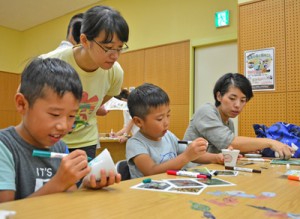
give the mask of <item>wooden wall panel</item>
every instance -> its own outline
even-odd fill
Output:
[[[296,92],[288,92],[287,95],[287,119],[286,121],[290,123],[296,124],[300,126],[300,92],[298,91]]]
[[[15,126],[20,123],[21,119],[21,117],[17,111],[15,110],[0,110],[1,119],[0,120],[0,129],[2,129],[11,126]]]
[[[300,68],[299,61],[300,57],[299,28],[298,22],[300,18],[298,13],[300,9],[300,2],[297,0],[261,0],[239,5],[239,34],[238,38],[239,46],[239,66],[240,72],[244,72],[244,51],[274,47],[275,49],[275,91],[254,92],[254,97],[247,105],[239,118],[239,131],[240,135],[249,136],[255,136],[252,125],[256,123],[264,124],[268,126],[279,121],[293,123],[299,122],[299,116],[300,106],[297,100],[299,99],[298,93],[289,93],[289,91],[299,91],[300,76],[299,74]]]
[[[17,113],[14,101],[14,97],[16,93],[17,88],[20,82],[20,75],[18,74],[9,73],[5,72],[0,72],[0,83],[1,81],[0,90],[0,97],[1,101],[0,108],[0,116],[1,114],[0,123],[0,129],[7,128],[5,127],[17,125],[21,120],[21,116]]]
[[[264,124],[269,126],[276,122],[282,121],[286,121],[287,108],[285,104],[286,100],[286,93],[267,93],[262,95],[257,95],[246,105],[241,114],[239,118],[239,135],[244,136],[250,136],[254,137],[255,135],[253,128],[253,124]]]
[[[170,106],[171,110],[170,125],[169,130],[170,130],[180,139],[182,139],[184,135],[185,131],[189,124],[189,106],[187,105],[172,105]]]
[[[124,71],[124,78],[123,87],[128,87],[126,88],[132,87],[136,87],[144,82],[144,78],[145,60],[145,50],[136,50],[138,51],[134,51],[122,54],[119,59],[119,63],[120,63]]]
[[[187,89],[189,86],[189,43],[188,41],[182,42],[159,47],[152,48],[145,51],[145,56],[146,60],[145,67],[145,82],[150,82],[159,86],[163,88],[168,94],[171,100],[171,103],[176,105],[179,104],[189,104],[189,89]]]
[[[97,119],[98,123],[98,127],[99,133],[109,133],[112,128],[114,132],[115,132],[119,130],[123,127],[124,122],[123,117],[123,112],[118,110],[113,110],[115,111],[111,111],[105,116],[98,116]]]
[[[286,29],[285,27],[286,33],[286,59],[287,87],[287,91],[300,91],[300,72],[299,74],[300,68],[300,21],[300,0],[285,0],[286,20]],[[295,118],[291,118],[292,120],[299,119],[299,114]],[[296,98],[300,98],[299,96]]]
[[[284,7],[284,0],[266,0],[264,1],[260,1],[239,6],[239,34],[238,38],[239,46],[239,56],[240,72],[244,73],[244,51],[251,50],[273,47],[275,47],[275,69],[276,73],[275,78],[275,86],[276,90],[274,92],[286,92],[286,78],[285,71],[286,67],[285,58],[285,31],[284,24],[285,26],[284,14],[285,16]]]
[[[15,110],[14,97],[16,93],[16,91],[20,82],[20,75],[18,74],[9,73],[5,72],[0,72],[0,79],[1,83],[0,90],[1,103],[0,108],[2,110]]]

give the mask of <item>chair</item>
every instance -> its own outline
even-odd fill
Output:
[[[131,179],[130,173],[128,165],[127,160],[121,160],[116,163],[116,168],[117,172],[121,174],[122,178],[122,181]]]

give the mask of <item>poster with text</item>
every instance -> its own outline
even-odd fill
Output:
[[[246,50],[244,55],[245,59],[245,75],[249,80],[251,82],[253,91],[275,90],[275,63],[274,65],[275,57],[275,48],[266,48],[264,49],[247,51]]]

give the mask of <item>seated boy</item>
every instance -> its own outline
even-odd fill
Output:
[[[82,95],[82,86],[79,77],[74,69],[68,64],[58,59],[34,59],[24,70],[21,77],[21,83],[15,98],[15,102],[17,110],[22,116],[22,120],[20,124],[14,127],[9,127],[0,131],[0,202],[4,202],[22,198],[38,196],[65,191],[71,191],[77,189],[75,184],[89,173],[91,169],[88,165],[86,153],[80,150],[75,151],[61,159],[57,158],[47,158],[33,157],[32,153],[35,149],[53,152],[64,153],[68,152],[67,146],[61,140],[62,137],[71,131]],[[120,182],[121,177],[118,173],[116,177],[112,171],[107,180],[105,170],[101,170],[101,182],[96,182],[95,176],[83,179],[83,186],[95,189],[110,185],[116,182]]]
[[[127,141],[126,148],[126,158],[128,162],[131,178],[135,178],[162,173],[163,173],[171,169],[181,169],[191,161],[199,163],[223,163],[223,156],[220,154],[214,154],[206,153],[207,141],[202,138],[198,138],[188,145],[178,143],[178,139],[172,132],[168,130],[170,119],[170,102],[167,93],[155,85],[146,83],[138,87],[131,92],[128,98],[128,108],[134,122],[140,129],[136,134]]]

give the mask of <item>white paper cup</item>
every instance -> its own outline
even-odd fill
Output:
[[[116,175],[117,173],[114,162],[108,150],[106,149],[104,149],[98,156],[91,161],[89,163],[90,167],[92,168],[90,173],[86,176],[89,177],[90,177],[91,174],[95,175],[96,179],[96,180],[100,180],[101,176],[100,170],[103,169],[107,170],[106,171],[106,176],[109,176],[109,171],[113,170]]]
[[[222,153],[224,157],[224,166],[227,166],[232,167],[236,166],[237,160],[240,150],[234,150],[226,149],[222,149]]]

